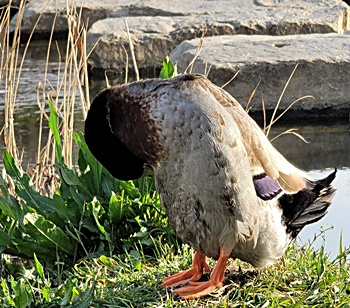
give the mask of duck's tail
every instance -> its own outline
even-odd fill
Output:
[[[294,194],[284,194],[278,200],[283,212],[283,215],[287,230],[291,235],[294,239],[304,226],[315,222],[324,217],[327,212],[328,208],[331,204],[332,199],[336,191],[331,184],[335,177],[337,170],[336,168],[330,175],[323,179],[308,183],[308,187],[301,190]]]

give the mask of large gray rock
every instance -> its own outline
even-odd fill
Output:
[[[160,67],[163,60],[176,46],[184,40],[200,37],[203,32],[203,25],[201,22],[206,17],[202,16],[195,18],[180,17],[146,16],[141,18],[137,17],[113,18],[106,19],[95,23],[88,32],[88,51],[94,46],[93,51],[88,59],[91,69],[104,70],[110,70],[122,72],[128,62],[129,68],[133,68],[133,64],[131,58],[131,53],[127,31],[128,26],[133,44],[136,61],[139,68],[151,68]],[[234,27],[227,25],[217,25],[214,34],[212,29],[207,29],[212,35],[227,34],[232,34]]]
[[[338,1],[316,1],[312,0],[296,1],[208,1],[203,0],[199,1],[178,1],[176,5],[169,5],[168,1],[144,1],[141,8],[136,4],[128,8],[128,17],[109,18],[94,23],[88,33],[88,50],[99,40],[94,49],[89,60],[92,69],[112,70],[120,72],[125,68],[126,62],[125,49],[128,53],[129,69],[133,67],[128,40],[126,36],[126,21],[129,27],[134,46],[136,61],[139,68],[150,68],[159,67],[163,59],[182,41],[202,36],[203,34],[207,37],[211,36],[243,34],[266,34],[275,35],[321,33],[327,33],[331,32],[342,33],[349,28],[348,13],[348,6]],[[141,15],[136,17],[130,15]],[[152,16],[156,14],[163,16]]]
[[[182,0],[173,1],[167,0],[120,0],[116,1],[110,0],[101,1],[92,0],[74,1],[77,13],[81,13],[82,18],[89,27],[99,20],[115,17],[119,18],[137,16],[164,16],[168,17],[177,16],[184,16],[196,23],[196,16],[206,16],[209,23],[215,21],[221,24],[227,24],[234,28],[237,33],[280,34],[310,33],[317,32],[334,32],[341,33],[349,28],[349,22],[347,5],[338,0],[228,0],[198,0],[194,1]],[[68,15],[75,16],[74,11],[70,6],[73,1],[68,1],[70,14],[67,11],[66,0],[37,0],[27,2],[22,25],[22,37],[28,37],[39,19],[33,38],[48,38],[55,20],[54,36],[58,37],[66,35],[68,29],[67,20]],[[16,16],[11,24],[15,26]]]
[[[21,2],[21,0],[12,0],[11,2],[11,6],[15,7],[19,7]],[[0,0],[0,8],[7,6],[10,2],[10,0]]]
[[[349,114],[350,104],[350,36],[333,34],[311,34],[313,35],[275,36],[249,36],[245,35],[210,37],[204,39],[203,47],[191,71],[206,74],[210,67],[208,78],[219,85],[223,85],[239,72],[236,78],[224,88],[245,106],[253,92],[255,87],[259,84],[250,107],[252,112],[261,111],[263,99],[266,110],[273,110],[297,62],[298,66],[281,100],[280,109],[284,110],[294,101],[309,94],[315,99],[305,99],[294,105],[293,111],[301,110],[308,111],[308,116],[319,117],[322,109],[322,115],[344,116]],[[181,43],[171,54],[170,58],[177,63],[179,72],[184,72],[196,54],[199,38]]]

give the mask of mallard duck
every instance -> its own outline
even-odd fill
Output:
[[[188,270],[165,277],[162,287],[176,287],[174,292],[184,299],[191,299],[203,296],[222,286],[226,265],[229,258],[238,258],[260,268],[273,264],[282,256],[291,242],[305,225],[318,221],[325,215],[335,192],[331,185],[336,174],[336,170],[324,179],[314,180],[286,160],[271,144],[261,129],[232,96],[200,74],[185,74],[169,79],[150,79],[112,87],[101,91],[93,101],[85,123],[85,136],[87,144],[93,155],[118,179],[129,180],[141,177],[147,165],[153,169],[157,190],[174,232],[195,251],[192,267]],[[218,260],[207,281],[198,281],[205,271],[211,271],[206,261],[207,256]]]

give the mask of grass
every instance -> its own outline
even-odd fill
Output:
[[[290,246],[285,255],[277,264],[262,270],[255,270],[244,262],[231,260],[228,265],[224,287],[210,295],[197,300],[187,301],[181,301],[169,289],[160,287],[163,277],[175,272],[189,268],[191,264],[193,250],[186,245],[181,246],[178,254],[173,253],[173,247],[156,242],[157,252],[156,257],[145,256],[141,251],[134,250],[130,253],[111,257],[103,256],[80,260],[72,269],[61,272],[56,268],[44,268],[40,277],[37,265],[18,265],[15,274],[10,274],[11,269],[6,269],[9,273],[9,281],[1,281],[0,298],[1,307],[12,307],[16,297],[20,295],[16,283],[21,282],[21,287],[24,291],[27,306],[16,305],[16,307],[171,307],[310,307],[350,307],[350,270],[347,262],[350,252],[350,248],[340,250],[338,255],[334,260],[330,260],[323,247],[317,250],[308,245],[301,247],[295,244]],[[214,260],[209,260],[210,266],[214,264]],[[208,275],[203,278],[208,280]]]

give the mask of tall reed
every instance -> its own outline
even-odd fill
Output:
[[[90,105],[87,63],[86,39],[87,25],[82,21],[81,10],[77,10],[74,4],[70,6],[66,0],[66,8],[68,32],[66,50],[61,55],[57,42],[53,42],[54,29],[56,21],[56,16],[53,21],[51,34],[48,44],[44,80],[34,80],[37,84],[37,102],[41,113],[39,119],[39,135],[35,165],[28,171],[36,189],[43,194],[52,195],[56,188],[57,183],[54,169],[54,165],[57,159],[55,151],[52,133],[42,128],[47,124],[48,116],[46,112],[48,108],[48,102],[52,101],[59,116],[59,129],[62,141],[62,154],[64,163],[71,168],[73,164],[73,134],[76,122],[76,111],[81,112],[84,118]],[[23,54],[20,58],[21,38],[21,28],[25,3],[23,0],[20,5],[15,25],[10,28],[10,8],[12,1],[3,9],[0,27],[1,49],[0,85],[4,88],[5,123],[0,133],[4,141],[6,148],[19,164],[22,160],[21,151],[17,146],[14,117],[17,106],[17,94],[20,83],[20,78],[27,50],[31,42],[32,36],[38,23],[41,19],[42,13],[39,17],[24,47]],[[56,80],[48,80],[49,56],[52,49],[56,47],[61,57]],[[47,90],[48,86],[52,87],[50,91]]]
[[[10,1],[8,5],[2,9],[1,13],[0,34],[1,61],[0,65],[0,86],[4,93],[4,126],[1,131],[5,145],[10,154],[19,162],[19,152],[17,146],[15,134],[15,126],[14,119],[15,105],[17,92],[21,70],[23,63],[19,58],[20,36],[20,30],[24,7],[23,1],[21,2],[18,13],[19,17],[17,21],[16,26],[13,32],[13,37],[11,42],[10,27],[10,12],[12,1]]]

